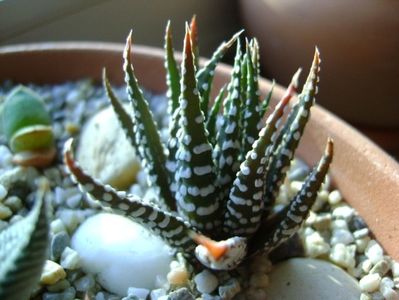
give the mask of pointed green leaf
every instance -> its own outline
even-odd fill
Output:
[[[257,127],[260,120],[260,116],[258,111],[259,103],[259,98],[258,75],[253,63],[251,53],[252,49],[249,48],[249,44],[247,43],[247,64],[246,71],[247,69],[246,97],[243,108],[242,121],[243,131],[242,154],[243,156],[250,150],[253,143],[257,137],[259,131]]]
[[[134,124],[131,116],[127,110],[123,106],[120,100],[119,101],[113,91],[110,83],[107,77],[106,70],[104,67],[103,72],[103,85],[109,100],[118,119],[127,137],[134,149],[137,149],[137,146],[135,138],[135,134],[133,130]]]
[[[166,168],[168,172],[168,176],[171,180],[170,189],[173,194],[176,192],[176,185],[173,181],[174,175],[176,171],[176,161],[175,156],[178,148],[177,139],[177,134],[179,126],[179,119],[180,115],[179,108],[180,84],[180,76],[174,54],[172,43],[172,35],[170,21],[168,21],[165,36],[165,58],[166,78],[168,90],[167,89],[168,105],[168,112],[170,117],[169,134],[169,139],[167,144],[168,152],[168,156],[166,162]]]
[[[224,109],[221,127],[217,135],[217,145],[215,149],[215,154],[217,165],[219,170],[218,181],[221,187],[221,198],[225,198],[228,194],[229,190],[237,171],[239,170],[239,164],[238,157],[240,152],[241,140],[240,120],[241,110],[240,112],[241,105],[240,84],[241,74],[240,70],[241,60],[241,52],[239,40],[238,39],[234,66],[229,84],[228,85],[228,94],[224,102]]]
[[[193,251],[196,245],[188,235],[188,232],[195,230],[192,226],[178,217],[158,207],[142,203],[141,199],[133,195],[128,195],[122,191],[117,191],[110,186],[103,184],[86,173],[82,169],[73,158],[72,139],[66,142],[64,150],[64,160],[74,182],[79,184],[80,189],[95,199],[99,200],[103,207],[109,207],[121,214],[141,224],[158,235],[170,245],[183,253],[184,256],[190,257],[193,255]]]
[[[273,80],[272,83],[270,91],[267,94],[265,98],[259,105],[259,116],[260,120],[262,120],[269,107],[270,101],[272,97],[275,85],[275,80]]]
[[[219,93],[215,99],[206,123],[206,127],[209,134],[208,138],[212,145],[214,146],[216,142],[216,125],[217,119],[221,106],[224,96],[225,98],[226,89],[227,91],[226,85],[224,85],[219,92]]]
[[[325,152],[318,164],[308,176],[299,192],[289,204],[286,215],[283,219],[274,229],[269,231],[270,233],[266,236],[266,240],[264,244],[264,251],[269,252],[293,235],[300,227],[307,217],[309,212],[317,197],[317,194],[322,184],[323,183],[333,157],[333,142],[329,138]],[[261,234],[257,235],[262,239]]]
[[[252,150],[248,152],[244,162],[241,165],[233,184],[227,204],[227,209],[224,222],[224,230],[226,234],[242,236],[247,237],[254,233],[258,228],[262,217],[264,201],[263,200],[265,180],[265,170],[270,157],[272,147],[270,147],[276,129],[276,125],[284,113],[284,109],[289,102],[289,98],[283,98],[269,117],[264,128],[260,131],[258,139],[253,143]]]
[[[180,77],[176,61],[174,56],[174,52],[172,42],[172,35],[171,24],[169,20],[166,27],[165,36],[165,63],[166,75],[167,91],[167,95],[169,103],[168,109],[171,116],[172,116],[179,105],[180,85]]]
[[[160,135],[157,129],[157,126],[150,110],[148,103],[145,99],[136,79],[130,57],[131,49],[131,32],[128,37],[124,53],[124,63],[123,67],[125,74],[125,79],[127,86],[127,92],[133,108],[133,116],[134,130],[138,147],[138,153],[142,159],[142,163],[148,174],[151,185],[158,188],[166,206],[171,210],[175,210],[176,205],[175,200],[170,189],[169,175],[165,165],[166,161],[165,149],[161,142]]]
[[[215,233],[215,229],[220,221],[220,204],[217,198],[217,192],[215,184],[216,180],[216,174],[212,156],[212,147],[208,140],[204,120],[204,116],[200,108],[200,98],[196,83],[194,62],[192,52],[189,28],[186,28],[183,57],[181,69],[182,74],[181,85],[180,108],[180,129],[178,135],[179,148],[176,155],[177,163],[176,181],[179,188],[176,190],[176,198],[180,214],[184,216],[189,222],[201,230],[206,230],[207,234]]]
[[[274,154],[268,170],[266,185],[265,200],[265,213],[268,213],[273,205],[278,191],[285,178],[288,169],[306,125],[310,115],[310,109],[314,103],[314,98],[317,91],[317,86],[320,60],[317,48],[310,72],[302,92],[299,96],[299,104],[297,112],[294,119],[287,132],[283,137],[282,140]]]
[[[285,123],[280,131],[280,132],[275,142],[275,146],[273,151],[276,152],[276,151],[279,147],[280,146],[284,136],[286,136],[289,131],[291,126],[295,120],[296,117],[300,106],[303,105],[303,100],[300,100],[304,98],[299,98],[300,101],[294,104],[289,114]],[[283,97],[294,97],[294,96],[298,91],[299,79],[300,73],[301,75],[302,70],[300,67],[294,74],[288,87]]]
[[[260,74],[260,61],[259,48],[259,44],[256,38],[253,38],[251,41],[250,45],[251,55],[251,59],[253,63],[255,71],[255,73],[257,76],[257,78]]]
[[[38,284],[45,259],[48,246],[49,224],[46,206],[44,199],[44,193],[47,188],[43,182],[38,192],[36,202],[29,215],[22,220],[11,225],[7,228],[0,232],[0,299],[5,300],[9,300],[16,299],[21,300],[28,299],[34,287]]]
[[[199,70],[196,75],[198,87],[199,94],[201,95],[201,109],[207,119],[210,92],[215,70],[215,68],[229,48],[233,45],[243,31],[243,30],[234,35],[230,40],[221,44],[216,50],[213,54],[211,58],[202,69]]]
[[[194,59],[194,62],[195,70],[198,70],[199,68],[199,55],[198,30],[198,26],[196,18],[196,15],[193,15],[190,25],[190,31],[192,51]]]

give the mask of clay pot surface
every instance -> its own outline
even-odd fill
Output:
[[[271,76],[283,84],[287,84],[299,65],[306,68],[315,46],[319,46],[322,56],[320,91],[318,98],[320,104],[356,126],[394,153],[399,153],[399,104],[397,91],[399,80],[399,2],[390,0],[303,0],[299,1],[285,0],[240,0],[240,9],[242,20],[251,35],[255,36],[260,40],[262,65],[267,76]]]
[[[349,125],[324,109],[316,105],[312,110],[311,118],[306,128],[304,136],[297,153],[302,158],[308,163],[313,165],[321,156],[328,136],[333,137],[335,146],[335,155],[331,170],[334,181],[347,201],[358,211],[388,253],[388,254],[399,260],[399,204],[399,164],[377,146]],[[49,84],[84,78],[92,78],[100,83],[103,66],[107,68],[110,81],[114,84],[122,84],[123,80],[122,65],[122,55],[123,45],[103,43],[51,43],[14,46],[0,48],[0,81],[10,79],[17,83],[24,83]],[[165,92],[165,80],[163,62],[163,50],[139,46],[133,46],[133,62],[139,82],[146,88],[155,92]],[[231,67],[221,64],[217,69],[213,91],[221,87],[229,79]],[[276,86],[273,100],[274,105],[285,91],[281,86]],[[262,79],[259,84],[263,94],[270,90],[271,85],[269,81]]]

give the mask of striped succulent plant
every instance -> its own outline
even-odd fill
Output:
[[[115,190],[111,186],[103,184],[86,173],[74,159],[72,139],[67,142],[65,148],[65,162],[73,178],[83,190],[103,204],[142,224],[157,234],[195,265],[200,262],[207,267],[219,270],[233,269],[247,257],[261,251],[269,252],[294,234],[307,216],[328,170],[333,154],[333,142],[328,140],[325,152],[318,164],[308,176],[302,188],[286,208],[279,212],[274,222],[270,222],[276,196],[285,177],[309,117],[317,89],[320,58],[317,49],[305,84],[283,125],[279,125],[290,100],[297,92],[299,71],[295,75],[285,94],[264,123],[264,119],[272,91],[261,102],[258,85],[259,67],[259,47],[255,39],[246,42],[246,50],[242,52],[238,33],[228,41],[221,44],[207,63],[202,66],[198,63],[197,27],[195,19],[186,28],[180,71],[174,55],[170,23],[167,25],[165,39],[165,66],[170,119],[169,141],[163,144],[148,104],[138,83],[131,61],[131,33],[129,34],[123,55],[124,63],[123,68],[129,98],[133,108],[132,116],[125,110],[113,92],[104,70],[104,87],[122,126],[137,152],[148,175],[150,184],[159,192],[159,202],[155,204],[144,203],[139,197]],[[230,82],[221,89],[211,105],[210,92],[216,66],[226,52],[235,42],[236,52]]]

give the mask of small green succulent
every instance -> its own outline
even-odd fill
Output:
[[[115,96],[104,70],[104,86],[112,105],[127,136],[136,150],[148,175],[150,184],[159,192],[159,202],[154,205],[143,203],[141,199],[103,184],[83,171],[73,157],[72,139],[66,142],[64,156],[65,162],[74,179],[83,190],[103,204],[142,224],[157,234],[194,264],[218,270],[232,270],[247,257],[261,251],[269,252],[295,233],[307,216],[327,173],[333,154],[332,140],[328,140],[325,153],[318,164],[308,176],[302,188],[286,208],[279,212],[277,222],[269,222],[279,188],[283,182],[309,117],[317,89],[320,59],[317,48],[309,74],[302,91],[283,125],[279,126],[285,108],[296,92],[299,72],[295,74],[287,92],[264,123],[264,118],[272,92],[261,102],[258,86],[259,66],[259,48],[256,40],[247,41],[243,54],[238,33],[227,42],[223,42],[204,66],[198,64],[197,29],[195,19],[186,29],[180,71],[174,55],[170,23],[166,27],[165,48],[165,63],[170,115],[171,119],[168,144],[163,144],[148,104],[137,81],[131,61],[131,33],[129,34],[123,55],[124,61],[123,69],[129,98],[133,108],[132,116],[127,112]],[[222,88],[210,107],[210,92],[216,66],[226,52],[235,42],[237,47],[230,83]]]
[[[3,132],[13,153],[13,162],[20,165],[42,167],[48,166],[54,159],[56,153],[53,132],[51,125],[51,118],[45,107],[43,99],[33,91],[27,87],[19,85],[10,92],[5,99],[0,108],[0,128]]]
[[[49,221],[44,198],[45,191],[48,189],[47,182],[42,181],[39,187],[35,204],[28,216],[4,229],[0,234],[0,299],[5,300],[20,300],[29,299],[31,292],[38,283],[47,254],[49,230]]]

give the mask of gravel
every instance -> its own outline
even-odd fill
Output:
[[[70,136],[78,135],[81,127],[92,114],[108,105],[108,101],[101,87],[93,85],[89,79],[50,86],[29,86],[43,96],[53,119],[58,151],[57,162],[53,165],[43,170],[16,167],[11,161],[12,155],[5,143],[4,137],[0,135],[0,230],[21,219],[27,214],[35,198],[35,180],[40,176],[45,176],[50,180],[51,190],[48,196],[53,210],[51,225],[51,242],[48,260],[42,276],[42,286],[36,291],[37,299],[54,300],[84,299],[86,293],[92,300],[121,300],[122,298],[107,292],[96,282],[96,278],[83,272],[80,268],[80,257],[70,246],[69,237],[85,219],[99,212],[98,208],[84,196],[79,191],[66,174],[62,161],[62,148],[64,143]],[[381,246],[373,238],[365,223],[355,210],[346,204],[345,199],[338,190],[331,190],[328,178],[319,193],[315,204],[299,235],[307,256],[328,260],[340,266],[357,279],[362,292],[360,299],[399,299],[399,263],[386,256]],[[260,255],[250,259],[248,264],[239,267],[233,275],[226,272],[216,272],[204,271],[194,276],[191,270],[178,255],[176,261],[172,262],[167,282],[161,287],[152,291],[133,288],[128,291],[125,300],[147,297],[152,300],[161,299],[195,299],[201,296],[203,300],[210,299],[264,299],[272,264],[267,256]],[[295,160],[284,184],[276,200],[276,205],[280,207],[286,206],[300,188],[306,175],[309,171],[309,167],[299,160]],[[137,175],[137,182],[128,189],[148,202],[154,201],[155,192],[147,187],[147,177],[141,170]],[[166,109],[164,95],[158,96],[147,93],[147,98],[152,98],[150,105],[159,124],[167,125],[169,120],[163,116]],[[14,86],[10,81],[0,85],[0,97],[8,92]],[[127,101],[124,87],[117,87],[114,92],[123,101]]]

